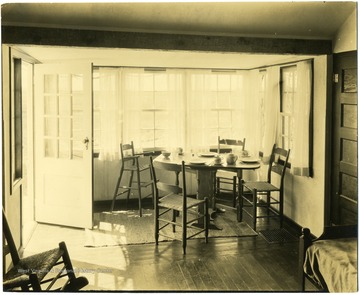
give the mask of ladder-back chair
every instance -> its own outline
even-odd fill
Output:
[[[221,169],[217,171],[215,181],[215,201],[226,201],[226,199],[222,197],[222,193],[227,194],[231,193],[232,197],[232,207],[236,208],[237,192],[237,184],[238,184],[236,172],[232,172],[228,170],[221,170]],[[218,136],[218,153],[223,152],[221,151],[231,152],[234,147],[240,147],[244,152],[245,148],[245,143],[246,139],[241,140],[231,139],[221,139]]]
[[[3,278],[3,291],[69,291],[73,292],[81,289],[89,283],[86,277],[76,277],[65,242],[58,243],[60,247],[23,258],[20,257],[13,239],[8,222],[3,209],[3,233],[4,237],[3,244],[3,267],[4,271]],[[9,269],[5,270],[6,258],[9,254],[11,257],[11,265]]]
[[[238,216],[238,220],[242,221],[244,212],[251,217],[252,217],[253,229],[256,230],[257,219],[264,218],[279,218],[280,226],[282,228],[283,218],[284,186],[284,180],[286,169],[291,165],[288,163],[290,152],[290,150],[286,150],[275,146],[274,144],[269,162],[269,166],[267,176],[267,181],[246,182],[242,179],[239,188],[239,197]],[[274,174],[278,174],[278,185],[273,184]],[[266,209],[258,213],[258,208],[262,208],[261,207]],[[265,196],[265,199],[260,197]]]
[[[183,254],[186,254],[187,240],[204,232],[205,241],[207,244],[208,240],[209,219],[208,208],[208,198],[201,200],[195,199],[187,196],[186,191],[186,178],[185,165],[183,160],[181,165],[174,164],[158,161],[153,162],[151,157],[150,164],[155,194],[155,200],[154,204],[155,210],[155,241],[157,246],[158,244],[160,235],[165,237],[182,241]],[[157,180],[155,168],[166,172],[170,171],[177,172],[182,172],[181,187],[175,184]],[[163,232],[166,227],[172,225],[172,231],[175,233],[177,225],[182,228],[182,233],[180,237],[170,236]],[[201,223],[203,226],[197,226],[191,225],[196,222],[200,225]],[[187,234],[190,228],[192,231],[191,235]],[[168,176],[169,172],[164,175]],[[177,221],[178,218],[182,221]]]
[[[154,197],[154,192],[152,184],[150,168],[149,164],[140,164],[140,159],[141,155],[135,153],[133,142],[130,144],[120,144],[121,160],[121,165],[119,175],[114,193],[111,207],[111,211],[113,211],[117,197],[126,194],[126,199],[127,203],[128,203],[132,190],[136,190],[138,195],[138,202],[139,212],[140,218],[142,215],[142,200],[148,197]],[[148,180],[144,181],[140,178],[144,177],[147,172],[150,178]],[[152,190],[143,196],[142,191],[147,189],[148,187]],[[127,185],[124,185],[125,176],[126,174],[129,178]],[[136,176],[136,182],[134,179],[134,173]]]

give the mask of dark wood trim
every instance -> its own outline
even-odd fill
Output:
[[[36,45],[61,46],[97,47],[112,48],[147,49],[170,50],[187,50],[196,51],[219,52],[263,53],[266,54],[309,54],[314,55],[331,54],[332,50],[332,40],[326,40],[285,39],[275,38],[258,38],[226,36],[195,35],[130,32],[70,29],[11,26],[2,26],[2,44],[9,44]]]
[[[327,72],[326,99],[325,122],[325,173],[324,177],[325,181],[324,194],[324,226],[328,226],[331,225],[331,194],[332,172],[332,160],[333,148],[332,144],[333,138],[332,132],[333,124],[333,103],[332,94],[333,64],[333,56],[328,54],[327,59]]]

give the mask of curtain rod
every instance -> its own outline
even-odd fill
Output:
[[[311,61],[315,59],[313,58],[306,58],[308,59],[304,59],[291,62],[281,63],[265,66],[252,68],[251,70],[259,69],[259,71],[266,71],[266,67],[267,68],[275,66],[287,66],[294,65],[299,62],[306,61]]]
[[[167,69],[191,70],[208,70],[214,72],[219,72],[230,73],[236,71],[247,71],[259,69],[260,71],[263,70],[263,71],[270,67],[277,66],[293,65],[299,62],[306,61],[310,61],[314,59],[314,57],[310,58],[289,62],[275,64],[264,66],[251,68],[249,69],[243,69],[235,68],[231,69],[219,68],[214,69],[212,68],[200,68],[178,67],[150,67],[142,66],[144,67],[138,66],[103,66],[99,65],[92,67],[95,68],[105,67],[110,68],[128,68],[147,69],[151,69],[151,71],[163,71]]]

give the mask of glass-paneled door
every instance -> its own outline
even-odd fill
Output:
[[[58,64],[35,65],[35,131],[35,215],[36,221],[83,228],[92,228],[92,93],[91,64]]]

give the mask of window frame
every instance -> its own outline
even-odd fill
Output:
[[[11,87],[10,110],[11,117],[10,122],[10,158],[11,156],[10,169],[11,180],[10,189],[11,193],[16,190],[22,184],[23,174],[23,170],[22,137],[23,137],[22,130],[22,83],[21,79],[22,75],[22,59],[20,58],[12,57],[11,80]]]

